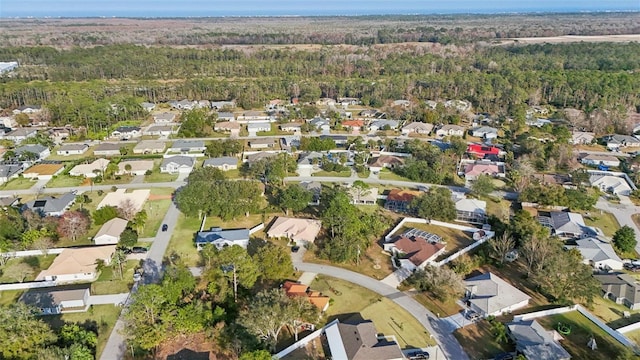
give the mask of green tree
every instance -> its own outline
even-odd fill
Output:
[[[56,336],[47,323],[34,315],[34,310],[21,302],[17,302],[8,306],[4,306],[0,307],[0,353],[4,359],[33,359],[38,352],[45,347],[53,344],[56,340]]]
[[[93,358],[98,341],[97,334],[94,332],[86,329],[77,324],[67,323],[61,329],[59,335],[60,339],[59,340],[63,346],[68,347],[71,354],[74,354],[69,358],[76,359],[91,359]]]
[[[438,267],[429,265],[423,269],[419,269],[414,272],[407,281],[421,291],[425,291],[429,292],[439,300],[444,301],[461,296],[464,290],[464,287],[461,275],[446,266],[442,266]]]
[[[237,245],[225,247],[221,249],[217,249],[214,245],[206,245],[202,255],[205,259],[205,267],[203,271],[203,279],[208,282],[208,288],[210,293],[220,293],[220,298],[227,298],[230,294],[237,298],[237,287],[248,289],[252,288],[259,277],[258,266],[245,249]]]
[[[142,209],[142,210],[136,213],[130,223],[135,229],[138,233],[139,233],[144,230],[144,228],[148,219],[148,215],[146,211],[147,210]]]
[[[253,258],[258,268],[261,277],[270,280],[281,280],[285,279],[293,273],[293,266],[291,258],[287,250],[283,247],[267,242],[259,248]]]
[[[324,254],[333,261],[342,262],[358,260],[361,255],[369,246],[369,240],[367,237],[370,233],[363,219],[363,214],[352,204],[348,195],[342,190],[337,190],[327,196],[323,196],[325,200],[326,206],[322,214],[322,224],[327,230],[327,238],[322,244]]]
[[[297,184],[291,184],[278,191],[276,199],[279,206],[284,210],[287,216],[290,209],[293,213],[301,211],[306,208],[313,198],[313,193],[309,191]]]
[[[618,249],[623,252],[630,252],[634,250],[637,244],[635,232],[631,227],[625,225],[614,233],[613,240],[614,246]]]
[[[489,175],[481,174],[472,182],[471,187],[472,193],[478,196],[486,196],[495,190],[495,186],[492,179]]]
[[[411,211],[420,217],[430,220],[432,219],[444,221],[450,221],[456,218],[456,213],[455,204],[452,199],[451,191],[446,188],[438,187],[432,187],[426,193],[414,198],[411,202],[410,207]]]
[[[147,351],[154,349],[164,341],[169,335],[169,324],[162,319],[162,311],[167,309],[170,305],[161,286],[156,284],[139,286],[137,293],[132,294],[132,300],[129,306],[129,311],[125,312],[124,316],[126,324],[124,328],[128,339],[128,342],[134,346]]]
[[[181,125],[177,135],[186,138],[197,138],[210,136],[213,132],[213,128],[214,116],[207,114],[206,110],[202,109],[193,109],[183,113],[181,117]]]
[[[270,352],[266,350],[258,350],[250,352],[246,352],[240,355],[239,360],[272,360],[272,356]]]
[[[94,211],[92,217],[95,224],[99,226],[114,218],[118,217],[118,211],[116,207],[110,206],[105,206]]]
[[[138,233],[134,230],[128,227],[120,234],[119,246],[126,248],[130,248],[132,247],[137,243],[138,239]]]
[[[116,249],[112,257],[112,261],[113,265],[117,266],[118,271],[120,279],[123,279],[123,266],[126,262],[127,257],[125,253],[122,249]]]

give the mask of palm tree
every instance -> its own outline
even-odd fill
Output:
[[[127,163],[124,167],[125,171],[127,171],[127,172],[130,176],[131,174],[132,167],[131,164]]]
[[[113,263],[117,265],[118,265],[120,278],[121,280],[123,277],[123,265],[126,261],[126,255],[122,249],[117,249],[114,253],[112,259]]]
[[[508,340],[507,332],[506,327],[503,322],[495,321],[492,326],[491,329],[493,332],[494,336],[494,340],[499,343],[507,342]]]
[[[135,215],[131,222],[132,222],[138,233],[141,233],[145,226],[148,219],[148,215],[146,211],[142,210],[135,214]]]

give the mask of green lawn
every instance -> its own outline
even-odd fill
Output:
[[[149,200],[145,202],[144,209],[146,211],[148,218],[144,228],[140,235],[141,238],[151,237],[155,237],[171,204],[171,199],[159,199],[157,200]],[[175,189],[168,188],[151,188],[151,195],[171,195]]]
[[[351,175],[351,170],[349,170],[338,172],[331,172],[322,170],[314,173],[313,172],[312,176],[317,177],[350,177]]]
[[[114,305],[98,305],[91,306],[87,312],[71,313],[53,316],[44,316],[40,319],[48,323],[55,329],[59,329],[66,323],[79,323],[97,329],[98,337],[98,342],[96,352],[96,359],[99,358],[107,342],[113,328],[121,312],[121,308]]]
[[[469,325],[455,331],[454,335],[471,359],[491,359],[501,352],[515,351],[514,346],[507,343],[499,343],[494,340],[494,336],[491,330],[491,324],[487,321],[483,319],[471,325]]]
[[[350,319],[356,319],[360,316],[364,319],[372,320],[377,332],[386,335],[395,335],[401,348],[416,348],[435,344],[424,328],[414,317],[392,301],[369,290],[349,282],[329,277],[318,275],[311,285],[311,289],[320,291],[331,298],[331,303],[325,315],[328,321],[337,318],[343,321]]]
[[[433,297],[429,293],[423,292],[418,292],[413,298],[420,303],[437,316],[444,317],[450,316],[459,313],[463,309],[453,300],[445,301],[441,301]]]
[[[139,261],[135,260],[128,260],[123,266],[123,275],[121,280],[119,273],[119,270],[116,265],[106,266],[101,272],[97,280],[91,284],[91,295],[102,295],[122,293],[128,292],[133,284],[133,278],[134,268],[139,265]]]
[[[117,175],[112,179],[104,178],[101,183],[98,184],[101,185],[114,185],[127,184],[131,182],[134,178],[134,176],[130,175]]]
[[[30,179],[19,177],[13,179],[6,183],[0,186],[0,190],[23,190],[28,189],[35,185],[36,183],[37,182]]]
[[[194,238],[195,234],[200,228],[201,220],[195,217],[190,218],[181,213],[178,217],[177,223],[168,246],[166,254],[168,255],[174,252],[189,266],[197,266],[200,260],[200,256],[195,246]]]
[[[400,181],[406,181],[411,182],[412,180],[406,178],[396,174],[390,170],[385,168],[380,171],[379,175],[379,179],[381,180]]]
[[[34,256],[10,259],[4,266],[0,267],[0,283],[12,283],[33,281],[41,271],[47,269],[54,260],[57,255],[49,255],[45,256]],[[21,282],[18,277],[22,278]]]
[[[47,188],[74,187],[80,186],[83,182],[85,180],[81,177],[75,177],[67,175],[59,174],[61,175],[54,176],[47,184]]]
[[[160,166],[162,159],[155,159],[154,162],[154,167],[150,175],[145,175],[144,182],[152,183],[163,182],[173,182],[178,178],[178,174],[174,174],[162,173],[160,171]]]
[[[571,334],[562,336],[565,338],[561,343],[564,348],[571,354],[574,359],[597,359],[608,360],[615,358],[616,354],[620,353],[624,347],[618,342],[589,320],[577,311],[573,311],[567,313],[538,318],[538,322],[545,328],[550,330],[556,328],[558,323],[562,323],[571,326]],[[592,337],[595,338],[598,348],[594,350],[589,349],[586,345]]]
[[[24,292],[24,290],[7,290],[3,291],[0,291],[0,306],[7,306],[12,304],[15,303]]]
[[[584,216],[585,224],[588,226],[592,226],[600,228],[604,233],[608,237],[612,237],[616,230],[618,230],[620,226],[614,216],[610,213],[599,210],[596,210],[589,212],[589,215],[583,214]]]

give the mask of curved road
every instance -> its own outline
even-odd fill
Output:
[[[393,301],[414,316],[434,337],[448,359],[457,360],[468,360],[469,358],[456,339],[451,333],[450,327],[443,321],[439,319],[422,305],[407,294],[403,293],[392,287],[370,277],[344,269],[326,265],[322,265],[310,263],[294,262],[294,266],[299,270],[316,273],[333,277],[354,283],[377,293]]]

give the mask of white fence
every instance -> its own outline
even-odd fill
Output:
[[[254,233],[264,229],[264,223],[261,223],[253,227],[249,230],[249,235],[254,234]]]
[[[520,315],[514,317],[514,322],[530,320],[535,318],[564,313],[573,311],[577,311],[587,318],[600,328],[619,342],[625,346],[636,349],[637,345],[633,341],[628,338],[621,332],[613,329],[607,325],[601,320],[592,314],[590,312],[580,305],[574,305],[565,307],[541,311]],[[640,328],[637,322],[635,325],[635,328]],[[626,330],[631,332],[632,329]]]
[[[52,248],[54,249],[40,250],[32,250],[20,251],[1,253],[0,255],[1,257],[10,258],[24,257],[35,256],[43,256],[51,254],[55,254],[56,255],[61,253],[65,248]]]
[[[636,330],[640,329],[640,322],[637,322],[632,324],[616,329],[616,331],[622,334]]]
[[[324,329],[338,322],[338,319],[336,319],[302,339],[296,342],[273,356],[276,359],[280,359],[286,356],[297,349],[305,347],[309,343],[313,340],[320,336]]]
[[[4,284],[0,284],[0,291],[13,290],[21,290],[39,288],[49,287],[53,287],[58,284],[54,281],[39,281],[37,282],[26,282],[22,283]]]
[[[494,236],[492,235],[490,236],[486,236],[479,240],[451,255],[445,259],[436,263],[435,262],[435,266],[441,266],[450,262],[454,260],[464,254],[474,249],[487,241]]]

